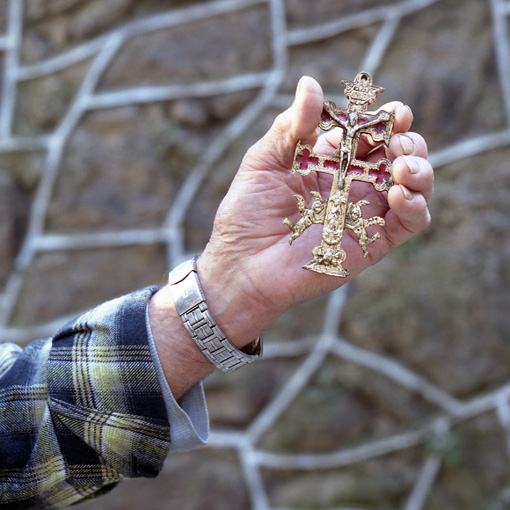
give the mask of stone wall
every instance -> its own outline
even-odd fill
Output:
[[[0,5],[0,217],[0,294],[1,340],[25,343],[38,336],[51,334],[62,321],[99,302],[146,285],[163,282],[168,268],[183,257],[200,251],[207,241],[214,214],[246,149],[266,131],[276,114],[290,105],[298,78],[307,73],[320,81],[329,100],[342,101],[341,79],[352,79],[359,70],[371,71],[377,84],[385,87],[384,101],[399,100],[413,107],[416,130],[427,138],[436,172],[436,193],[431,203],[432,227],[336,293],[289,311],[266,334],[266,360],[233,375],[215,374],[205,382],[213,429],[210,448],[172,456],[158,480],[128,482],[100,501],[83,505],[83,509],[276,510],[304,509],[423,510],[441,509],[494,510],[510,508],[509,458],[510,410],[510,266],[510,46],[507,23],[510,10],[505,0],[246,0],[174,1],[150,0],[1,0]]]

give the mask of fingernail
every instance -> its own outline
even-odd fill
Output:
[[[417,162],[414,158],[406,156],[404,158],[410,174],[417,174],[419,171],[419,166]]]
[[[412,139],[407,136],[401,134],[400,139],[400,143],[404,154],[412,154],[414,151],[414,143]]]
[[[296,98],[299,94],[302,87],[303,81],[304,80],[304,76],[302,77],[301,77],[298,83],[296,90],[295,96]]]
[[[403,193],[404,198],[407,200],[412,200],[413,198],[413,196],[409,189],[403,185],[400,185],[400,187]]]

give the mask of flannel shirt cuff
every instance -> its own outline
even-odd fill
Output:
[[[148,309],[147,305],[146,316],[146,321],[150,347],[156,371],[163,395],[170,425],[170,453],[195,449],[207,444],[209,437],[209,419],[202,382],[198,384],[182,397],[179,404],[175,399],[168,384],[161,365],[150,326]]]

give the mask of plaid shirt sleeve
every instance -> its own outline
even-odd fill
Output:
[[[12,344],[0,344],[0,509],[45,509],[62,508],[85,498],[105,491],[124,478],[157,476],[170,448],[170,431],[167,414],[150,351],[145,317],[148,300],[157,289],[150,287],[101,305],[65,326],[51,339],[39,340],[22,349]]]

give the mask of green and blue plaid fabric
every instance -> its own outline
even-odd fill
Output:
[[[53,338],[36,341],[24,349],[12,344],[0,344],[0,509],[36,509],[61,508],[107,490],[122,479],[134,477],[155,477],[162,467],[170,446],[170,432],[167,414],[150,351],[146,326],[146,306],[156,287],[150,287],[101,305],[62,328]]]

